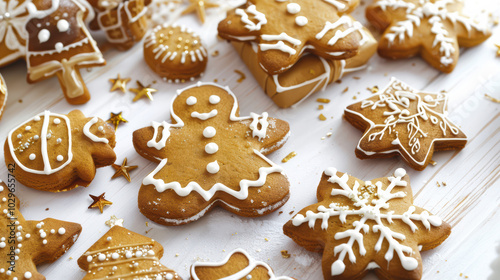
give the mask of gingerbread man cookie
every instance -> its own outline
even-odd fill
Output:
[[[19,210],[20,206],[20,201],[13,193],[15,187],[10,185],[8,186],[0,180],[0,211],[2,211],[0,233],[0,278],[5,280],[28,279],[45,280],[44,276],[37,272],[36,266],[39,264],[53,262],[60,258],[67,251],[68,251],[78,238],[82,228],[79,224],[62,221],[48,218],[41,221],[26,221]]]
[[[311,251],[323,251],[322,264],[324,279],[361,279],[372,269],[380,279],[422,279],[422,263],[420,252],[432,249],[439,245],[450,235],[451,229],[450,225],[423,209],[413,205],[413,197],[409,179],[404,169],[400,168],[395,171],[393,176],[364,181],[340,172],[333,168],[327,168],[323,175],[317,191],[318,202],[303,209],[284,226],[284,233],[300,245]]]
[[[481,22],[472,19],[462,14],[463,0],[374,0],[376,1],[366,9],[366,17],[373,25],[384,32],[379,44],[378,52],[381,56],[395,59],[411,57],[420,54],[430,65],[439,70],[446,73],[452,72],[458,62],[459,54],[459,47],[473,47],[485,41],[491,34],[487,21],[487,17],[483,18]]]
[[[13,173],[18,181],[29,187],[45,191],[57,192],[70,190],[79,186],[88,186],[93,179],[97,168],[113,164],[116,159],[113,149],[115,145],[115,133],[112,127],[97,117],[87,118],[78,109],[66,115],[58,114],[47,111],[32,118],[10,131],[4,146],[5,162],[7,166],[14,165]]]
[[[116,224],[78,259],[78,265],[87,273],[83,280],[112,279],[141,279],[164,280],[182,280],[176,272],[162,265],[160,262],[164,252],[163,248],[161,244],[149,238],[129,230]]]
[[[144,179],[139,194],[139,209],[145,216],[158,223],[168,225],[181,225],[197,220],[215,206],[219,206],[238,215],[252,217],[261,216],[274,211],[283,205],[289,198],[289,183],[282,169],[264,156],[280,148],[289,137],[289,126],[287,122],[269,117],[266,112],[261,115],[253,113],[248,117],[240,117],[236,98],[230,90],[214,84],[203,84],[199,83],[178,92],[171,105],[171,114],[173,123],[164,122],[153,122],[152,126],[144,128],[134,132],[133,140],[136,151],[147,159],[160,163],[157,168]]]
[[[277,277],[271,268],[267,263],[253,259],[247,252],[242,249],[237,249],[232,252],[221,262],[195,262],[191,267],[191,280],[216,280],[220,279],[229,280],[251,279],[256,280],[294,280],[294,278],[283,276]]]
[[[93,30],[103,30],[109,43],[118,49],[123,51],[131,48],[135,43],[140,41],[146,33],[149,23],[149,19],[147,15],[148,7],[152,0],[88,0],[90,4],[94,7],[96,14],[95,19],[91,22],[90,27]]]
[[[50,78],[56,74],[66,99],[71,104],[84,104],[90,99],[90,95],[82,79],[79,68],[83,67],[87,68],[106,64],[101,53],[86,27],[84,23],[92,9],[86,1],[76,0],[35,0],[26,4],[30,15],[25,27],[28,33],[26,58],[28,71],[28,82],[32,83]]]
[[[400,154],[413,169],[424,170],[431,160],[434,151],[454,149],[461,149],[467,144],[467,136],[448,118],[447,105],[447,95],[443,93],[431,93],[421,92],[410,87],[393,77],[388,87],[372,97],[348,106],[345,110],[344,118],[357,128],[365,132],[364,133],[356,148],[356,156],[361,159],[372,158],[390,157]]]
[[[4,80],[2,75],[0,73],[0,118],[1,120],[4,110],[5,106],[7,101],[8,93],[5,81]]]
[[[359,0],[296,0],[292,1],[268,0],[250,0],[247,4],[228,13],[228,17],[218,24],[219,35],[224,39],[245,42],[253,42],[257,48],[259,64],[267,73],[272,75],[282,73],[292,67],[304,53],[312,53],[328,59],[346,59],[357,54],[360,44],[361,36],[359,32],[361,25],[352,25],[352,20],[345,14],[349,12],[358,4]]]

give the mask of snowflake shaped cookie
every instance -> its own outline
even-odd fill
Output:
[[[333,168],[327,168],[323,175],[317,191],[318,202],[303,209],[290,221],[284,227],[284,232],[300,245],[311,251],[323,251],[323,259],[322,263],[324,279],[360,279],[372,269],[382,279],[420,279],[422,274],[422,264],[420,252],[434,248],[443,242],[450,235],[451,227],[436,216],[419,207],[413,205],[413,197],[408,176],[403,168],[396,169],[393,176],[364,181],[340,172]]]
[[[133,141],[137,152],[145,158],[160,163],[144,180],[139,193],[139,209],[145,216],[158,223],[169,225],[179,225],[197,220],[215,206],[219,206],[238,215],[252,217],[265,215],[281,207],[289,198],[289,183],[282,169],[264,156],[280,148],[289,137],[289,125],[284,121],[268,117],[267,113],[260,114],[251,113],[249,117],[240,117],[236,98],[230,90],[214,84],[203,84],[199,83],[178,92],[171,105],[172,122],[153,122],[151,126],[134,132]]]
[[[7,185],[0,180],[0,209],[1,213],[0,222],[0,267],[0,278],[5,280],[26,279],[46,279],[36,270],[36,265],[44,263],[54,262],[59,258],[76,242],[82,229],[81,225],[74,223],[57,220],[48,218],[41,221],[25,220],[19,209],[20,207],[20,200],[15,196],[13,192],[15,188],[14,184]]]
[[[448,118],[447,105],[447,95],[443,93],[431,93],[421,92],[410,87],[397,79],[393,78],[388,87],[378,94],[349,106],[345,110],[344,118],[357,128],[364,131],[356,149],[356,156],[362,159],[370,158],[389,157],[400,154],[410,166],[417,170],[424,170],[431,160],[434,151],[454,149],[461,149],[467,144],[467,136]]]
[[[228,13],[227,18],[220,23],[218,27],[219,35],[225,39],[237,41],[254,42],[258,48],[258,56],[261,67],[270,75],[282,73],[294,65],[300,58],[304,52],[309,52],[328,59],[345,59],[356,55],[360,46],[359,42],[362,38],[359,31],[362,27],[358,22],[354,22],[346,15],[360,2],[356,0],[296,0],[292,1],[270,0],[250,0],[247,4]]]
[[[484,42],[491,34],[486,17],[479,21],[474,20],[462,14],[463,0],[378,0],[366,9],[367,19],[380,30],[384,30],[384,34],[379,43],[379,55],[390,58],[405,58],[419,54],[431,65],[442,72],[449,73],[455,68],[459,55],[459,47],[472,47]]]

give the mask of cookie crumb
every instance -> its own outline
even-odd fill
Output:
[[[362,79],[360,77],[356,76],[354,76],[353,79],[357,80]]]
[[[289,254],[287,250],[282,250],[281,252],[282,258],[286,259],[290,258],[291,255]]]
[[[289,214],[289,215],[293,215],[294,211],[290,211]]]
[[[325,109],[324,108],[324,105],[318,105],[318,109],[321,110]]]
[[[447,183],[445,182],[441,182],[441,183],[443,187],[447,186]]]
[[[148,228],[149,226],[149,224],[146,220],[145,224]]]
[[[286,163],[287,162],[291,159],[297,155],[298,154],[294,151],[292,151],[292,152],[288,154],[285,158],[282,159],[282,163]]]
[[[324,121],[327,119],[323,114],[320,114],[319,116],[319,120]]]
[[[320,103],[324,103],[326,104],[330,103],[330,99],[324,98],[318,98],[316,101]]]
[[[217,57],[219,55],[219,51],[218,50],[214,50],[216,51],[212,52],[211,56],[213,57]]]
[[[239,77],[237,81],[239,83],[243,82],[246,78],[246,76],[242,71],[238,70],[234,70],[234,72],[240,75],[240,79]]]
[[[19,103],[23,103],[23,100],[21,99],[18,100]]]
[[[429,162],[429,163],[434,166],[438,165],[436,164],[438,163],[432,160]]]
[[[49,208],[46,208],[45,211],[49,211]]]
[[[485,94],[485,98],[491,101],[496,103],[500,103],[500,99],[495,98],[487,94]],[[499,46],[499,50],[500,52],[500,48]]]
[[[315,75],[315,71],[312,69],[311,68],[309,72],[311,75]]]
[[[436,182],[437,187],[441,187],[440,183],[438,182]]]
[[[367,89],[368,90],[373,93],[377,93],[379,91],[379,87],[376,85],[370,88],[369,86]]]
[[[278,214],[279,215],[283,214],[283,211],[279,211]]]
[[[353,96],[352,99],[355,100],[357,99],[357,96]]]
[[[349,89],[349,87],[346,87],[342,92],[342,93],[346,93]]]
[[[213,80],[215,84],[216,83],[218,82],[218,79],[215,79]]]
[[[342,83],[342,80],[338,79],[340,80],[335,81],[335,83],[340,84]]]

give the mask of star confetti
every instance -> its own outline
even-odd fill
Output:
[[[112,164],[112,166],[116,171],[112,177],[112,179],[114,179],[120,176],[121,176],[125,177],[128,182],[131,182],[131,180],[129,172],[139,167],[137,166],[127,166],[127,158],[125,158],[121,166],[116,164]]]
[[[131,88],[130,91],[134,92],[136,95],[133,100],[133,102],[136,102],[137,101],[144,96],[145,96],[151,100],[153,100],[153,98],[152,93],[157,92],[157,90],[153,88],[150,88],[150,85],[146,86],[144,86],[141,82],[137,81],[138,88]]]
[[[117,90],[121,90],[124,94],[127,90],[127,83],[132,79],[128,78],[122,78],[121,79],[120,74],[118,74],[116,79],[109,79],[109,82],[113,83],[112,84],[112,88],[111,86],[110,92],[116,91]]]
[[[110,113],[110,117],[107,121],[108,123],[112,123],[114,126],[116,132],[116,130],[120,123],[125,122],[123,123],[128,123],[128,121],[122,117],[122,112],[121,112],[117,114],[113,113]]]
[[[123,227],[124,219],[117,218],[115,215],[111,215],[109,220],[108,220],[104,223],[111,228],[115,226],[119,226]]]
[[[104,206],[108,205],[112,205],[113,203],[109,201],[104,198],[105,194],[106,193],[102,193],[100,196],[89,195],[93,200],[92,204],[88,207],[88,209],[95,208],[99,208],[100,212],[103,213],[103,210]]]
[[[182,12],[182,15],[184,15],[196,12],[201,22],[204,23],[206,18],[206,14],[205,9],[214,8],[219,7],[219,5],[211,2],[207,0],[188,0],[190,1],[190,5]]]

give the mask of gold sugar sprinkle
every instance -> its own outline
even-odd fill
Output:
[[[312,69],[311,68],[309,72],[311,75],[315,75],[315,71]]]
[[[485,98],[491,101],[496,103],[500,103],[500,99],[495,98],[487,94],[485,94]]]
[[[429,162],[429,163],[434,166],[438,165],[436,164],[438,163],[432,160]]]
[[[286,163],[287,162],[291,159],[297,155],[298,154],[294,151],[290,153],[286,156],[286,157],[282,159],[282,163]]]
[[[282,250],[281,253],[282,257],[286,259],[290,258],[291,255],[289,254],[287,250]]]
[[[177,253],[176,252],[175,257],[179,257],[179,253]]]
[[[243,82],[246,78],[246,75],[242,72],[239,70],[234,70],[234,72],[240,75],[240,78],[236,81],[239,83]]]
[[[352,99],[355,100],[357,99],[357,96],[353,96]]]
[[[342,92],[342,93],[346,93],[349,89],[349,87],[346,87]]]
[[[330,99],[322,98],[318,98],[317,101],[318,102],[327,104],[330,103]]]
[[[436,182],[437,187],[441,187],[440,183],[438,182]]]
[[[327,119],[322,113],[321,115],[320,113],[319,118],[321,121],[325,121]]]
[[[218,79],[214,79],[214,83],[217,83],[218,81]]]
[[[269,239],[267,238],[264,239],[266,240],[264,241],[269,242]]]
[[[219,51],[218,50],[214,50],[216,51],[212,52],[211,56],[212,54],[212,57],[217,57],[219,55]]]
[[[370,88],[368,86],[367,90],[371,91],[373,93],[377,93],[379,90],[378,86],[374,85],[376,86],[374,86]]]
[[[320,110],[324,109],[324,106],[323,105],[319,105],[318,108]]]
[[[145,224],[148,228],[149,224],[146,220]]]

